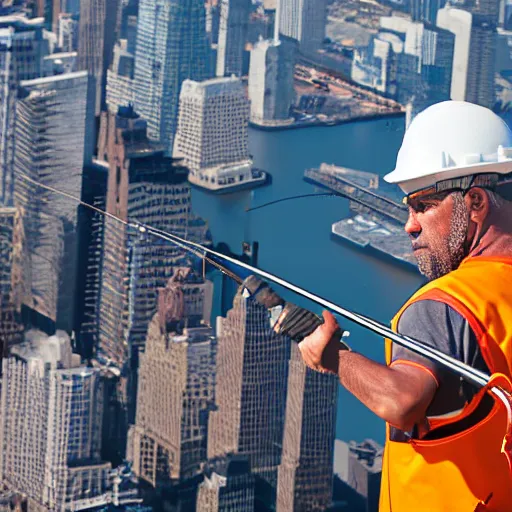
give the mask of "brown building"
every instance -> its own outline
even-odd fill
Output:
[[[147,140],[147,123],[137,115],[130,106],[119,110],[119,114],[103,113],[100,133],[99,156],[108,161],[109,166],[106,207],[107,211],[125,221],[135,221],[202,243],[206,241],[207,225],[193,214],[191,208],[190,186],[187,182],[188,170],[173,159],[164,156],[163,147]],[[165,286],[184,256],[184,251],[173,244],[152,236],[145,236],[109,216],[105,221],[100,299],[97,354],[120,368],[136,353],[144,350],[148,326],[157,308],[157,289]]]
[[[140,357],[136,424],[131,430],[133,469],[138,476],[155,486],[192,477],[200,473],[206,458],[208,415],[214,404],[215,366],[215,353],[216,345],[212,330],[208,325],[211,312],[213,288],[212,283],[204,280],[189,268],[180,267],[159,294],[158,310],[149,326],[145,352]]]
[[[335,434],[337,402],[339,383],[336,375],[318,373],[309,369],[304,365],[297,346],[293,344],[289,364],[288,385],[282,459],[278,474],[277,499],[277,512],[304,512],[323,511],[331,504],[333,477],[333,458]]]
[[[220,457],[233,453],[247,456],[254,474],[258,476],[259,485],[268,487],[268,500],[273,501],[277,482],[277,468],[280,463],[283,435],[287,377],[287,366],[289,354],[289,342],[284,338],[273,333],[270,328],[268,310],[246,297],[240,288],[234,300],[233,307],[224,318],[218,318],[217,323],[218,348],[216,378],[216,410],[211,413],[209,423],[208,458]]]

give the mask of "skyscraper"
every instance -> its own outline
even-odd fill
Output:
[[[323,511],[331,504],[332,492],[333,460],[336,420],[337,397],[339,385],[337,375],[316,373],[305,366],[296,345],[292,345],[287,388],[286,416],[284,432],[282,459],[278,474],[277,499],[277,512],[298,512]]]
[[[390,32],[380,32],[371,38],[368,47],[355,49],[352,62],[351,77],[353,81],[390,97],[396,97],[397,91],[397,55],[403,52],[404,42],[398,35]]]
[[[12,62],[16,69],[15,77],[19,80],[28,80],[38,78],[42,76],[43,62],[43,58],[46,54],[47,44],[43,36],[44,24],[42,18],[29,19],[21,15],[12,15],[14,16],[0,17],[0,43],[11,49],[14,58]]]
[[[205,9],[203,0],[141,0],[139,7],[137,42],[135,60],[135,109],[148,123],[148,137],[164,145],[167,155],[172,154],[178,119],[179,95],[183,81],[188,78],[200,81],[210,77],[210,50],[206,34]]]
[[[204,480],[199,487],[197,497],[197,510],[203,512],[249,512],[255,509],[254,499],[255,487],[254,477],[251,473],[250,465],[245,457],[237,456],[230,456],[212,461],[206,466]]]
[[[216,330],[218,343],[216,374],[216,401],[217,409],[210,414],[208,441],[208,457],[213,458],[232,453],[248,456],[253,473],[265,481],[275,496],[277,484],[277,468],[281,461],[287,378],[287,365],[290,347],[286,339],[273,333],[270,328],[268,311],[239,289],[235,297],[232,308],[225,318],[218,317]]]
[[[496,35],[495,28],[489,20],[490,16],[479,14],[474,15],[468,10],[457,9],[448,6],[438,12],[437,21],[437,26],[442,28],[454,34],[455,38],[451,90],[451,99],[455,100],[472,102],[490,108],[494,105],[495,97],[494,70],[495,66],[494,58],[496,47]]]
[[[224,185],[229,186],[249,184],[253,181],[252,162],[249,154],[248,141],[248,129],[250,106],[240,79],[233,78],[218,78],[200,82],[186,80],[183,84],[180,99],[180,111],[178,129],[175,141],[175,156],[184,157],[184,162],[190,170],[189,181],[203,187],[215,189]]]
[[[12,206],[14,199],[14,178],[13,174],[14,144],[14,121],[16,117],[16,93],[19,81],[37,78],[43,75],[43,59],[45,52],[45,42],[43,38],[43,23],[41,19],[30,20],[20,15],[5,17],[0,17],[0,205]]]
[[[136,474],[153,485],[189,478],[200,473],[202,463],[206,462],[208,415],[214,404],[215,370],[215,341],[212,330],[208,325],[211,312],[213,287],[211,282],[205,281],[189,268],[179,267],[164,289],[160,290],[158,311],[149,326],[145,352],[140,357],[136,423],[131,432],[133,447],[133,467]]]
[[[411,0],[410,2],[412,21],[425,22],[432,24],[436,24],[437,15],[438,11],[444,7],[446,3],[446,0]]]
[[[296,41],[282,36],[279,40],[260,40],[253,48],[251,52],[249,76],[249,98],[251,102],[251,121],[260,124],[272,123],[276,121],[282,122],[290,119],[290,111],[295,95],[293,86],[296,48]]]
[[[290,38],[294,39],[299,42],[299,51],[304,54],[314,54],[321,46],[324,39],[327,19],[327,5],[326,0],[280,0],[277,10],[276,17],[276,21],[279,27],[279,33]]]
[[[94,77],[96,94],[95,116],[99,116],[99,112],[106,109],[106,89],[107,71],[112,62],[113,48],[117,37],[118,21],[118,0],[89,0],[80,2],[79,40],[77,69],[86,70]]]
[[[109,167],[106,210],[124,220],[133,220],[150,225],[155,228],[169,231],[199,243],[206,242],[207,225],[191,213],[190,187],[186,181],[188,170],[176,161],[164,155],[164,146],[149,142],[146,134],[147,124],[129,106],[119,110],[119,114],[106,113],[102,115],[102,127],[98,154],[101,158],[108,160]],[[105,225],[100,302],[99,335],[98,354],[121,368],[136,351],[144,349],[148,326],[157,307],[157,289],[165,286],[168,280],[173,274],[173,269],[182,257],[183,251],[172,244],[153,237],[148,238],[142,237],[114,219],[106,218]]]
[[[220,21],[216,72],[217,76],[229,76],[234,75],[238,77],[242,76],[243,64],[243,59],[247,37],[250,10],[251,6],[250,0],[221,0],[220,11]]]
[[[78,15],[75,15],[67,13],[60,13],[58,20],[58,45],[62,52],[74,52],[78,50],[79,30],[79,26]]]
[[[380,21],[382,32],[389,32],[400,37],[403,42],[403,51],[397,55],[396,79],[397,93],[397,99],[400,103],[405,104],[412,102],[413,115],[436,102],[448,100],[450,96],[455,38],[453,34],[446,30],[426,23],[413,22],[405,18],[394,17],[382,17]]]
[[[22,341],[23,326],[21,320],[21,305],[27,298],[28,275],[26,270],[24,246],[25,244],[23,226],[20,213],[17,209],[0,207],[0,337],[2,345],[0,347],[0,355],[7,355],[8,348]]]
[[[11,45],[5,45],[0,43],[0,204],[5,205],[13,205],[14,183],[13,168],[14,146],[14,124],[15,114],[17,81],[16,76],[16,68],[12,65],[13,55]]]
[[[21,82],[17,106],[16,129],[16,147],[14,161],[15,191],[15,204],[23,209],[27,248],[31,264],[33,309],[41,315],[55,322],[57,327],[72,332],[74,323],[78,252],[77,234],[78,206],[76,202],[60,195],[38,187],[23,177],[27,176],[46,185],[55,187],[75,197],[81,197],[83,169],[92,159],[93,148],[94,92],[87,72],[77,72],[57,76]]]
[[[103,493],[108,483],[107,478],[111,465],[100,460],[102,403],[100,399],[101,386],[97,370],[80,366],[80,357],[72,353],[69,337],[61,331],[49,338],[39,331],[29,331],[23,344],[13,348],[11,356],[3,361],[0,424],[0,480],[11,489],[24,494],[33,502],[50,510],[61,511],[69,510],[75,500],[94,497]]]
[[[382,466],[383,448],[376,442],[368,439],[359,444],[353,441],[346,443],[339,440],[335,440],[334,475],[335,473],[334,498],[347,504],[349,510],[357,510],[363,512],[377,512],[379,508],[379,502]]]
[[[134,103],[134,73],[135,59],[133,54],[128,49],[128,41],[125,39],[121,39],[116,44],[114,48],[112,67],[107,71],[107,83],[106,96],[107,107],[109,111],[115,114],[120,108]]]

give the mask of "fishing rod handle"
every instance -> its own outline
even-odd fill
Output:
[[[288,337],[298,343],[311,334],[320,326],[324,323],[324,319],[318,315],[306,309],[286,301],[277,294],[266,282],[255,276],[252,275],[245,279],[242,285],[258,303],[262,305],[271,312],[271,326],[274,332]],[[344,348],[349,349],[347,345],[341,341],[344,332],[340,327],[333,337],[340,341],[340,348]]]

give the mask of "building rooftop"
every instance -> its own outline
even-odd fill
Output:
[[[13,27],[20,30],[27,30],[37,28],[44,28],[44,17],[30,19],[25,16],[21,14],[14,14],[16,15],[0,16],[0,28],[4,28]]]
[[[70,80],[76,78],[83,78],[88,76],[88,71],[78,71],[59,75],[52,76],[23,81],[19,82],[21,87],[32,87],[40,85],[48,84]]]

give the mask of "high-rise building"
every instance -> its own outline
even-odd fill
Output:
[[[80,14],[81,2],[83,0],[58,0],[56,1],[60,1],[60,8],[61,12],[70,14],[74,15],[78,15]]]
[[[277,499],[277,512],[298,512],[323,511],[330,505],[332,497],[333,460],[336,421],[336,412],[339,383],[336,375],[318,373],[307,368],[302,361],[298,347],[292,344],[288,377],[285,427],[284,432],[282,459],[278,474]]]
[[[31,20],[19,14],[0,18],[0,205],[12,206],[14,199],[14,181],[13,172],[14,144],[14,121],[16,117],[16,91],[20,80],[34,79],[43,76],[43,59],[46,53],[46,42],[43,37],[44,20],[40,18]]]
[[[412,103],[412,109],[413,115],[431,105],[438,102],[448,100],[450,96],[451,83],[455,38],[451,32],[427,23],[413,22],[408,19],[393,16],[391,17],[382,17],[380,23],[382,32],[390,32],[401,38],[403,42],[403,51],[397,55],[396,77],[397,93],[397,100],[403,104]]]
[[[109,170],[106,209],[126,222],[128,219],[150,225],[155,228],[171,232],[199,243],[206,242],[207,225],[191,212],[190,187],[186,181],[188,170],[173,159],[165,156],[163,146],[150,142],[147,137],[147,124],[129,107],[124,107],[116,115],[109,113],[102,114],[102,128],[100,132],[99,157],[109,162]],[[157,289],[165,286],[168,280],[173,274],[173,269],[182,257],[183,251],[171,243],[152,237],[142,237],[114,219],[106,218],[105,225],[100,302],[99,337],[98,354],[121,368],[135,352],[144,349],[148,326],[157,308]]]
[[[28,299],[27,281],[29,277],[26,272],[24,247],[25,243],[23,227],[20,212],[14,208],[2,207],[0,211],[0,338],[2,345],[0,349],[0,355],[6,356],[10,347],[22,341],[23,326],[21,319],[21,307],[23,302]]]
[[[239,289],[234,299],[233,306],[225,318],[219,317],[217,321],[217,334],[218,344],[216,374],[216,410],[210,414],[208,438],[208,458],[221,457],[231,453],[247,456],[253,473],[270,488],[270,499],[274,501],[277,484],[277,469],[281,461],[287,381],[287,366],[290,348],[288,340],[276,334],[269,327],[269,312]]]
[[[14,198],[14,182],[13,169],[14,147],[14,126],[17,82],[16,75],[16,67],[12,65],[13,57],[12,46],[0,43],[0,205],[12,206]]]
[[[387,96],[394,98],[397,93],[397,55],[403,52],[404,42],[398,35],[390,32],[380,32],[371,38],[368,47],[360,48],[355,49],[352,62],[351,77],[353,81]]]
[[[43,18],[29,19],[22,15],[14,15],[12,16],[0,17],[0,45],[4,45],[9,48],[13,55],[12,65],[16,68],[15,74],[18,80],[28,80],[42,77],[43,59],[47,52],[47,42],[43,36],[44,22]]]
[[[29,331],[23,344],[13,347],[11,356],[3,361],[2,376],[0,427],[0,480],[11,489],[25,495],[32,501],[48,510],[61,511],[70,510],[76,500],[101,495],[107,487],[110,464],[100,460],[102,406],[101,399],[101,384],[97,370],[80,366],[80,357],[72,353],[69,337],[61,331],[49,338],[39,331]]]
[[[437,26],[447,30],[454,34],[455,39],[451,91],[451,99],[455,100],[472,102],[490,108],[494,105],[495,97],[494,71],[495,67],[496,33],[486,16],[479,14],[475,15],[467,10],[457,9],[448,6],[438,12]]]
[[[197,510],[203,512],[247,512],[255,510],[255,480],[246,457],[240,456],[229,456],[209,462],[206,466],[204,480],[199,486],[197,496]]]
[[[211,79],[203,82],[187,80],[183,83],[180,99],[180,111],[178,129],[175,141],[174,155],[184,158],[185,165],[190,169],[189,181],[194,184],[214,189],[224,186],[246,186],[258,180],[258,172],[253,174],[248,145],[248,129],[250,106],[240,79],[232,77]]]
[[[77,352],[87,359],[91,359],[98,344],[99,313],[101,281],[102,249],[104,245],[104,234],[105,216],[97,211],[88,208],[82,210],[80,222],[82,228],[80,233],[81,239],[82,257],[79,263],[79,273],[83,276],[78,303],[79,307],[77,313]],[[100,210],[105,212],[108,170],[108,165],[103,165],[96,160],[92,165],[87,166],[84,170],[84,176],[82,194],[82,200]]]
[[[212,283],[204,280],[189,268],[182,267],[176,269],[166,288],[160,290],[158,311],[149,325],[145,351],[140,357],[138,377],[137,415],[135,425],[131,430],[133,468],[136,474],[154,486],[192,477],[200,473],[202,464],[206,461],[208,417],[214,403],[215,373],[215,340],[212,329],[208,325],[211,312],[213,288]]]
[[[381,480],[383,449],[377,442],[368,439],[361,443],[354,442],[346,443],[339,440],[335,440],[334,463],[334,470],[335,480],[333,497],[337,501],[342,501],[348,506],[347,510],[351,510],[363,512],[378,512]]]
[[[411,15],[413,21],[424,22],[436,25],[437,14],[439,10],[443,8],[446,4],[447,0],[410,0]]]
[[[248,27],[251,4],[251,0],[221,0],[220,5],[220,21],[216,72],[217,76],[229,76],[234,75],[238,77],[242,76],[243,66],[243,60],[247,38]]]
[[[304,54],[314,54],[321,46],[325,37],[326,24],[327,20],[327,4],[326,0],[279,0],[276,16],[276,22],[279,27],[279,33],[290,38],[294,39],[299,42],[299,51]]]
[[[111,68],[107,72],[107,82],[106,99],[108,110],[113,113],[117,113],[120,107],[124,107],[134,103],[134,71],[135,61],[134,54],[129,52],[128,45],[128,41],[124,39],[120,39],[116,44],[114,48],[113,60]]]
[[[251,102],[251,121],[261,124],[286,121],[290,119],[290,110],[294,100],[294,75],[296,48],[296,43],[291,39],[282,36],[279,40],[260,40],[253,48],[251,52],[249,76],[249,98]]]
[[[148,123],[148,137],[164,145],[167,155],[172,154],[178,119],[179,97],[182,83],[187,78],[200,81],[211,77],[210,50],[206,34],[205,9],[203,0],[140,0],[135,61],[135,109]]]
[[[62,52],[73,52],[77,51],[78,47],[79,26],[78,15],[66,13],[60,13],[58,21],[58,46]]]
[[[107,73],[112,61],[114,44],[117,39],[119,0],[90,0],[80,2],[79,40],[78,47],[78,70],[86,70],[95,78],[96,98],[95,115],[98,116],[101,111],[106,109],[106,87]]]
[[[81,198],[83,168],[91,162],[93,151],[94,95],[91,80],[86,72],[78,72],[21,82],[17,105],[14,166],[15,186],[15,204],[23,209],[28,253],[31,263],[33,309],[38,313],[55,322],[58,327],[70,332],[74,329],[75,300],[79,247],[77,242],[78,204],[74,201],[38,186],[23,178],[26,176],[45,185],[57,188],[75,197]]]

